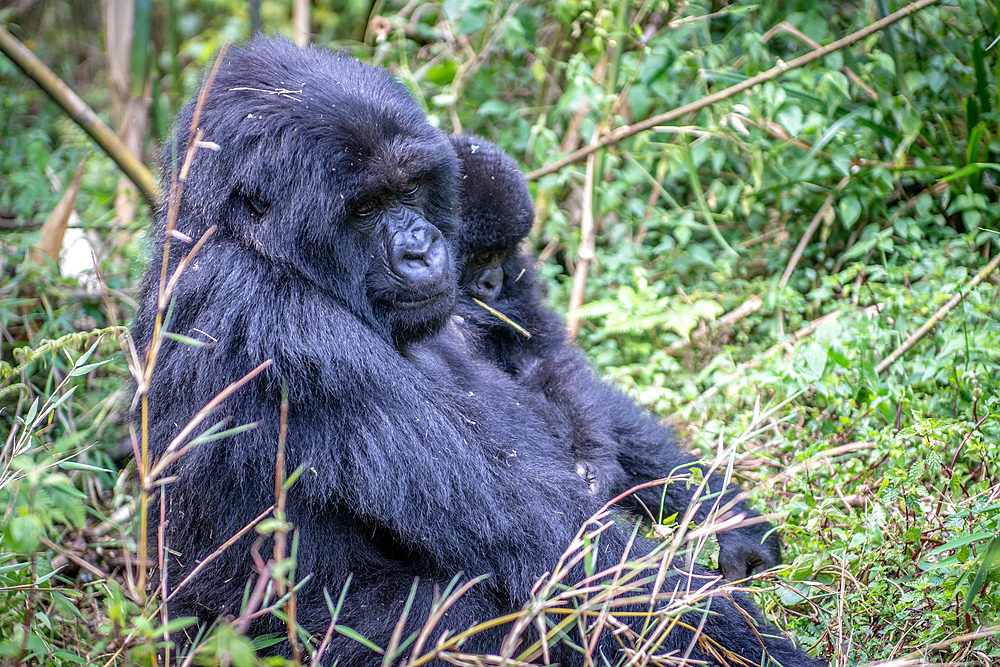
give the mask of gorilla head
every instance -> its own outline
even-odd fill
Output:
[[[488,303],[495,302],[501,295],[505,274],[509,275],[517,262],[515,250],[530,230],[534,219],[534,209],[526,181],[517,164],[506,153],[482,138],[469,135],[451,136],[452,143],[459,158],[462,172],[460,209],[461,231],[455,245],[457,259],[462,273],[460,279],[464,289],[471,296]],[[510,276],[509,284],[518,276],[518,272]]]
[[[202,140],[219,146],[218,150],[199,150],[187,181],[179,217],[179,230],[196,239],[211,225],[217,225],[217,234],[270,262],[285,265],[323,289],[339,295],[363,321],[397,345],[435,331],[454,305],[455,279],[445,235],[453,232],[456,162],[447,140],[429,122],[404,88],[383,70],[368,67],[345,55],[316,50],[301,51],[289,42],[258,39],[241,48],[230,49],[207,97],[201,116]],[[164,152],[164,165],[183,160],[182,152],[169,145]],[[182,133],[190,124],[195,105],[191,102],[177,122]]]

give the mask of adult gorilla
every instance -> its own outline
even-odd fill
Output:
[[[322,633],[330,622],[323,589],[336,596],[351,574],[354,580],[338,622],[386,647],[415,577],[420,579],[405,632],[421,626],[431,613],[436,591],[458,576],[489,576],[451,607],[430,638],[517,610],[530,599],[534,580],[553,567],[597,503],[573,468],[567,446],[509,377],[455,348],[448,354],[413,353],[413,348],[445,323],[454,301],[455,279],[447,238],[453,231],[457,161],[447,139],[430,126],[405,89],[384,72],[321,50],[300,51],[288,42],[258,39],[227,54],[202,111],[200,127],[219,151],[199,150],[188,175],[176,229],[195,240],[212,224],[218,228],[180,277],[174,295],[168,330],[212,343],[199,348],[169,338],[159,352],[149,396],[150,452],[158,458],[182,427],[222,389],[268,359],[272,365],[226,400],[218,412],[234,425],[257,423],[257,428],[199,445],[167,471],[175,477],[166,488],[169,585],[176,586],[197,564],[274,502],[274,476],[283,388],[288,391],[286,469],[306,468],[287,494],[287,518],[298,528],[297,577],[312,576],[297,595],[297,619],[309,632]],[[246,583],[254,577],[253,537],[245,537],[206,567],[169,602],[171,616],[195,615],[204,623],[238,612]],[[760,614],[744,596],[709,598],[712,613],[689,612],[684,622],[759,665],[765,650],[787,667],[815,662],[782,637],[759,636],[734,601],[756,620]],[[152,341],[166,218],[165,206],[158,214],[154,252],[133,331],[138,350]],[[351,638],[335,633],[324,659],[348,667],[377,664],[382,659]],[[629,546],[629,536],[612,521],[601,536],[594,564],[600,570],[617,565]],[[678,625],[660,647],[712,660],[704,643]],[[471,637],[462,648],[471,653],[497,653],[507,629],[500,626]],[[550,655],[565,666],[583,664],[581,655],[560,643]],[[283,622],[271,616],[256,618],[250,633],[283,632]],[[668,593],[692,585],[687,576],[671,572],[660,589]],[[597,649],[616,661],[617,639],[606,631]],[[188,249],[173,238],[168,276]],[[190,125],[194,105],[188,105],[177,123],[183,131]],[[647,554],[655,545],[639,538],[630,553]],[[177,166],[167,149],[164,169]]]

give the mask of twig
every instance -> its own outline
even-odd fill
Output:
[[[415,659],[420,656],[424,646],[434,628],[447,613],[457,600],[476,585],[489,577],[489,575],[481,575],[468,581],[445,597],[429,616],[415,642],[411,654],[411,660]]]
[[[939,321],[975,287],[995,270],[1000,263],[1000,254],[998,254],[957,294],[940,308],[913,334],[908,338],[887,357],[875,367],[876,373],[881,373],[912,347]]]
[[[43,535],[40,538],[41,543],[47,548],[57,552],[81,568],[86,570],[100,579],[105,580],[112,580],[111,575],[61,546]]]
[[[812,48],[815,49],[821,48],[821,45],[810,38],[785,20],[766,32],[762,37],[762,41],[767,42],[779,32],[785,32],[792,35]],[[867,94],[874,101],[878,101],[878,94],[845,64],[841,66],[841,71],[847,76]]]
[[[148,394],[157,357],[164,336],[161,330],[167,299],[167,275],[171,235],[175,225],[186,176],[198,148],[203,147],[201,142],[202,130],[198,128],[201,113],[217,73],[228,47],[226,42],[220,50],[209,76],[198,97],[188,134],[184,161],[179,172],[173,169],[168,200],[156,314],[151,344],[145,352],[146,367],[142,368],[130,337],[128,337],[132,363],[128,366],[135,378],[137,386],[132,405],[133,410],[138,401],[140,408],[140,435],[138,448],[133,438],[133,448],[139,450],[138,469],[141,482],[139,509],[139,577],[137,585],[144,603],[147,565],[147,556],[149,492],[149,429]],[[170,456],[165,454],[160,463],[169,462]]]
[[[815,215],[792,255],[778,286],[778,292],[784,289],[793,271],[801,257],[804,251],[820,223],[832,206],[834,199],[834,193],[830,193]],[[850,176],[845,176],[838,184],[835,189],[835,192],[843,189],[850,180]]]
[[[281,574],[276,578],[278,596],[284,596],[287,590],[285,578],[294,573],[281,567],[286,557],[288,527],[285,511],[287,496],[285,469],[285,448],[287,436],[288,412],[288,396],[287,385],[283,384],[279,423],[278,451],[276,456],[275,475],[275,518],[279,519],[273,538],[274,542],[273,551],[275,565]],[[292,649],[294,665],[301,665],[301,653],[295,630],[296,618],[296,598],[294,590],[294,579],[290,579],[293,589],[290,594],[285,609],[288,642]]]
[[[159,508],[160,514],[157,530],[158,539],[157,546],[157,563],[160,574],[160,591],[161,599],[166,599],[169,588],[169,569],[167,565],[167,556],[168,546],[166,542],[166,528],[167,524],[165,487],[161,486],[159,490],[160,504]],[[169,618],[169,606],[165,603],[160,605],[160,621],[162,626],[164,645],[164,665],[171,665],[170,653]]]
[[[512,320],[508,316],[477,298],[473,297],[472,300],[478,305],[511,327],[521,335],[527,338],[531,338],[531,333],[523,327]]]
[[[705,391],[696,399],[696,403],[709,399],[719,392],[721,384],[728,384],[743,376],[748,370],[753,368],[766,359],[776,354],[787,346],[815,332],[821,325],[836,319],[841,315],[843,311],[835,311],[812,321],[809,325],[798,330],[792,335],[792,339],[775,344],[759,357],[752,359],[738,367],[723,383],[716,384]]]
[[[771,239],[785,231],[783,225],[782,227],[770,230],[760,235],[747,240],[740,243],[740,247],[744,248],[748,248]]]
[[[180,446],[192,431],[228,397],[271,365],[273,360],[267,359],[240,379],[230,384],[203,407],[188,423],[166,448],[162,457],[142,480],[144,489],[149,489],[153,483],[165,469],[189,450],[196,441]]]
[[[588,156],[600,148],[613,144],[658,125],[666,123],[719,102],[790,71],[799,68],[853,44],[929,6],[936,4],[940,0],[919,0],[898,11],[850,35],[786,63],[782,61],[767,71],[691,103],[637,123],[620,127],[592,143],[550,164],[529,173],[526,178],[530,181],[558,171],[564,167]]]
[[[492,31],[480,53],[476,54],[462,35],[455,41],[469,51],[470,58],[462,62],[452,81],[451,87],[456,100],[461,99],[466,85],[471,76],[484,65],[499,39],[504,32],[510,19],[521,5],[520,0],[511,3],[506,12],[500,20],[493,24]],[[457,116],[456,101],[450,105],[453,128],[456,134],[461,134],[461,123]]]
[[[666,348],[667,354],[673,354],[691,345],[696,336],[703,337],[723,327],[730,326],[760,309],[763,305],[762,299],[756,295],[752,295],[738,307],[709,324],[705,332],[696,331],[690,337],[675,341]]]
[[[156,180],[147,168],[134,157],[117,135],[99,119],[93,110],[68,86],[12,34],[0,26],[0,51],[9,58],[79,125],[121,169],[139,190],[150,207],[155,207],[159,194]]]
[[[233,623],[240,634],[246,634],[250,624],[254,617],[254,612],[260,607],[271,579],[271,571],[274,565],[273,561],[269,561],[259,569],[259,577],[254,587],[246,605],[245,610]]]
[[[943,194],[950,186],[949,182],[945,181],[940,181],[918,193],[908,200],[893,213],[892,219],[893,223],[903,215],[907,214],[916,207],[916,205],[920,198],[925,195],[933,197]]]
[[[245,534],[267,516],[274,510],[274,504],[265,510],[230,538],[203,560],[179,583],[165,600],[161,604],[167,603],[187,584],[200,572]]]
[[[37,554],[32,553],[30,557],[30,573],[32,584],[27,590],[26,606],[23,624],[23,635],[20,648],[14,663],[19,667],[22,665],[29,665],[31,661],[24,661],[28,651],[28,644],[29,640],[33,635],[31,628],[34,618],[36,602],[36,595],[39,588],[33,583],[37,580],[36,571],[36,562]]]

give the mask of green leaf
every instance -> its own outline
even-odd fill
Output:
[[[24,554],[34,553],[40,545],[41,536],[45,533],[41,516],[37,513],[31,512],[22,514],[16,514],[9,519],[4,527],[4,532],[10,547],[13,551]]]
[[[862,207],[856,195],[847,195],[838,202],[838,208],[839,216],[845,228],[850,229],[860,217],[862,211]]]
[[[957,549],[972,543],[995,537],[993,532],[978,532],[948,542],[932,550],[930,554],[937,554],[948,550]]]
[[[817,379],[821,377],[825,368],[827,359],[827,346],[817,342],[813,342],[804,349],[804,357],[806,368],[810,375]]]
[[[33,426],[34,421],[36,416],[38,412],[39,402],[39,397],[36,397],[23,421],[24,424],[29,427]]]
[[[76,360],[74,364],[74,368],[86,364],[89,359],[92,355],[103,338],[103,336],[99,336],[97,340]]]
[[[986,577],[989,573],[1000,561],[1000,534],[992,539],[987,548],[970,588],[964,605],[965,611],[969,611],[976,597],[978,596]]]
[[[75,654],[63,649],[55,649],[52,653],[53,657],[58,658],[82,665],[88,665],[92,662]],[[83,619],[82,615],[80,618]]]
[[[994,163],[973,163],[968,164],[941,178],[939,182],[948,182],[967,177],[971,175],[977,174],[988,169],[1000,171],[1000,164]]]
[[[72,369],[69,376],[73,377],[85,375],[93,370],[102,366],[110,362],[110,359],[77,367]]]
[[[260,423],[256,422],[242,425],[221,431],[215,432],[215,429],[227,423],[228,419],[218,422],[197,437],[192,440],[190,444],[198,445],[220,439],[251,430],[257,427]]]
[[[379,654],[384,654],[384,650],[380,648],[375,644],[356,631],[348,627],[340,625],[335,625],[335,631],[344,636],[354,640],[362,644],[371,650]]]
[[[172,332],[163,332],[164,337],[181,343],[189,346],[198,348],[207,347],[213,344],[211,341],[202,341]]]
[[[58,465],[61,468],[65,470],[77,470],[93,472],[99,472],[114,473],[115,471],[90,464],[71,461],[60,461]]]

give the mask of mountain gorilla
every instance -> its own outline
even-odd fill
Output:
[[[289,42],[257,39],[227,53],[201,112],[202,139],[219,150],[199,149],[187,177],[169,257],[168,276],[188,251],[184,238],[197,239],[213,224],[217,229],[181,274],[171,299],[168,330],[208,343],[199,347],[168,337],[159,351],[148,396],[149,448],[154,461],[206,402],[267,359],[273,364],[226,399],[217,412],[230,425],[256,424],[253,428],[201,443],[166,470],[165,506],[150,509],[150,544],[156,545],[157,515],[165,512],[170,616],[195,616],[203,626],[240,610],[245,587],[256,579],[255,558],[269,558],[270,546],[245,535],[184,585],[177,584],[223,543],[273,504],[283,391],[287,390],[286,470],[304,469],[287,494],[286,517],[297,529],[296,577],[309,580],[297,591],[297,621],[321,637],[331,620],[323,591],[336,598],[351,576],[350,589],[337,621],[385,648],[413,590],[403,640],[432,616],[441,591],[452,582],[485,576],[442,615],[426,643],[522,608],[532,599],[534,582],[553,567],[600,503],[576,473],[566,441],[513,378],[480,359],[423,355],[412,361],[414,348],[435,337],[452,312],[457,279],[449,245],[454,239],[458,166],[450,141],[429,124],[408,92],[385,72],[319,49],[299,50]],[[658,648],[713,662],[729,651],[759,665],[771,656],[786,667],[817,663],[769,626],[743,593],[702,597],[701,608],[686,612]],[[642,557],[657,546],[608,520],[588,563],[574,566],[567,584],[618,565],[625,554]],[[154,337],[160,265],[166,234],[166,206],[158,211],[152,264],[144,280],[133,332],[137,350],[147,349]],[[347,667],[378,665],[383,658],[345,634],[336,632],[323,660]],[[685,573],[664,567],[658,601],[711,581],[710,572],[692,565]],[[460,647],[467,653],[499,653],[510,624],[474,633]],[[605,631],[594,648],[614,663],[630,637]],[[548,657],[567,666],[584,664],[580,651],[554,638]],[[262,614],[249,627],[250,634],[284,633],[284,621]],[[649,618],[623,614],[618,628],[639,630]],[[188,103],[176,126],[183,132],[190,126],[195,105]],[[164,174],[179,166],[169,148],[164,151]],[[649,611],[649,594],[633,608]],[[286,643],[271,649],[289,654]],[[561,631],[575,638],[575,625]]]
[[[597,378],[579,349],[567,342],[563,320],[544,306],[531,258],[519,250],[534,221],[534,209],[525,178],[514,160],[496,146],[478,136],[451,136],[461,166],[460,220],[455,250],[463,296],[456,311],[475,326],[483,353],[520,384],[545,400],[565,422],[577,470],[604,503],[635,486],[694,468],[693,459],[680,451],[672,431],[659,423],[618,390]],[[780,542],[771,525],[763,522],[718,533],[720,568],[727,579],[743,579],[755,570],[769,569],[780,562]],[[673,514],[683,515],[692,501],[693,487],[678,482],[639,489],[620,504],[642,517],[652,511],[654,520]],[[693,519],[704,523],[714,506],[728,507],[740,490],[726,485],[722,477],[712,475]],[[485,302],[527,329],[530,339],[469,300],[469,296]],[[759,516],[743,502],[735,502],[732,509],[751,517]]]

